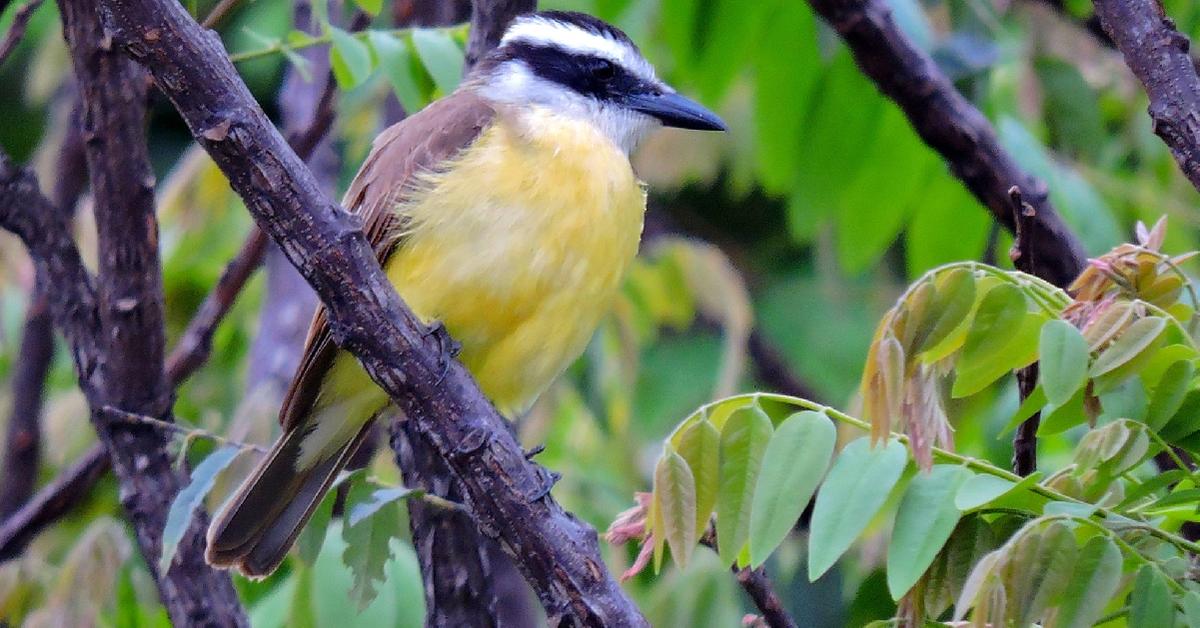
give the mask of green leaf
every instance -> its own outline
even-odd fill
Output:
[[[1067,587],[1058,606],[1053,622],[1047,625],[1056,628],[1088,628],[1102,616],[1110,598],[1116,594],[1120,585],[1122,560],[1120,549],[1106,536],[1093,536],[1079,552]]]
[[[755,405],[738,409],[728,418],[721,430],[720,455],[720,486],[717,502],[717,526],[719,555],[723,564],[732,564],[741,552],[749,536],[753,498],[763,456],[772,435],[773,426],[766,414]]]
[[[1183,404],[1186,395],[1191,385],[1195,370],[1193,363],[1189,360],[1178,360],[1170,365],[1163,374],[1154,390],[1146,415],[1146,424],[1151,429],[1157,431],[1166,426]]]
[[[372,65],[370,50],[366,44],[348,32],[333,26],[328,26],[332,45],[330,49],[330,62],[337,82],[340,89],[349,90],[361,84],[371,75]]]
[[[975,394],[1013,370],[1028,365],[1037,359],[1037,340],[1044,317],[1039,314],[1026,313],[1003,346],[992,354],[978,355],[971,360],[960,359],[951,393],[955,399]]]
[[[973,271],[959,267],[939,276],[935,281],[935,295],[931,308],[933,321],[926,336],[917,339],[913,352],[919,354],[927,349],[935,347],[966,322],[975,301],[975,281]]]
[[[162,549],[158,565],[159,572],[166,573],[169,569],[179,545],[191,522],[192,515],[212,488],[219,473],[227,467],[244,450],[232,445],[225,445],[208,456],[193,469],[188,485],[177,494],[171,504],[164,527],[162,537]]]
[[[761,471],[754,494],[749,536],[751,565],[756,568],[762,564],[793,528],[827,470],[836,444],[836,428],[825,414],[812,411],[803,411],[793,415],[781,423],[771,438],[764,454]]]
[[[1023,401],[1005,426],[998,435],[998,439],[1004,437],[1015,430],[1016,428],[1042,409],[1047,403],[1045,391],[1040,382]]]
[[[1156,316],[1148,316],[1134,322],[1106,349],[1098,356],[1093,365],[1090,373],[1092,377],[1097,377],[1114,370],[1133,360],[1156,339],[1166,326],[1166,319]]]
[[[413,489],[400,486],[398,487],[384,487],[373,490],[367,499],[357,502],[349,509],[348,518],[348,524],[353,527],[365,519],[375,514],[384,506],[400,500],[424,495],[424,491],[420,489]]]
[[[809,580],[815,580],[825,573],[849,547],[883,506],[902,474],[908,459],[906,448],[898,440],[892,439],[884,446],[872,448],[868,437],[862,437],[848,444],[838,456],[817,497],[812,517],[808,559]]]
[[[321,550],[332,514],[338,491],[330,489],[318,505],[309,521],[301,532],[297,539],[296,544],[298,555],[301,561],[310,566],[314,563]]]
[[[355,0],[355,4],[360,7],[363,11],[371,16],[377,16],[380,12],[382,8],[383,0]]]
[[[1017,484],[1006,479],[987,474],[976,474],[968,478],[958,489],[954,496],[954,506],[961,511],[966,511],[981,507],[1001,497],[1016,488]]]
[[[412,42],[421,61],[443,94],[449,94],[457,87],[462,77],[464,62],[464,55],[450,35],[442,31],[430,29],[417,29],[412,32]]]
[[[1157,474],[1140,483],[1128,488],[1123,500],[1117,505],[1116,510],[1122,511],[1134,505],[1138,502],[1158,491],[1167,488],[1186,477],[1186,473],[1180,469],[1171,469]]]
[[[702,420],[693,424],[681,435],[677,449],[678,453],[686,461],[694,479],[695,489],[696,532],[698,536],[704,533],[716,502],[719,489],[720,433],[708,420]]]
[[[961,359],[965,362],[970,363],[983,359],[990,359],[1009,342],[1019,328],[1027,310],[1025,296],[1017,287],[1006,283],[1000,283],[987,292],[980,303],[973,323],[965,342]]]
[[[1088,373],[1089,351],[1087,343],[1077,328],[1069,322],[1059,319],[1052,319],[1043,325],[1039,345],[1039,370],[1041,381],[1048,402],[1059,406],[1069,400],[1086,381]]]
[[[1190,628],[1200,628],[1200,594],[1195,591],[1188,591],[1181,600],[1181,605],[1184,612],[1185,623]]]
[[[928,473],[920,473],[910,482],[900,503],[888,548],[887,565],[887,584],[893,599],[898,600],[908,592],[933,561],[950,536],[959,520],[962,511],[956,506],[955,496],[964,483],[974,475],[967,469],[956,465],[934,465]]]
[[[1034,622],[1070,585],[1072,570],[1076,560],[1077,548],[1074,534],[1069,526],[1057,520],[1038,533],[1026,533],[1021,536],[1012,550],[1005,573],[1005,581],[1009,606],[1005,611],[1019,626],[1027,626]]]
[[[418,82],[416,74],[415,59],[407,44],[402,40],[385,31],[371,30],[368,35],[369,41],[379,61],[381,68],[387,77],[399,101],[406,112],[411,114],[420,110],[427,104],[425,96]]]
[[[1130,598],[1130,610],[1128,618],[1130,628],[1160,628],[1172,626],[1174,622],[1174,607],[1166,580],[1159,570],[1152,565],[1144,565],[1137,573]]]
[[[960,593],[957,599],[953,616],[954,621],[960,621],[977,602],[978,596],[985,591],[984,587],[994,576],[994,570],[998,565],[1002,567],[1003,552],[996,550],[987,554],[977,562],[964,582]]]
[[[659,461],[654,474],[654,489],[657,505],[662,515],[663,533],[676,561],[681,567],[686,566],[697,541],[696,521],[696,495],[694,479],[686,461],[677,453],[668,447]]]
[[[400,512],[393,501],[378,507],[373,515],[363,519],[355,525],[344,524],[342,534],[346,544],[342,557],[344,564],[351,569],[354,581],[349,595],[360,611],[370,605],[378,594],[378,584],[385,580],[385,566],[392,555],[389,543],[392,538],[397,538],[401,531]],[[352,480],[346,502],[351,511],[358,504],[373,501],[374,486],[369,482]]]

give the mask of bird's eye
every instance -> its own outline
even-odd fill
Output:
[[[616,72],[615,64],[607,60],[602,60],[598,62],[593,70],[593,76],[601,81],[607,82],[615,78]]]

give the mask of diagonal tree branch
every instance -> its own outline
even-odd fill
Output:
[[[1200,191],[1200,81],[1190,55],[1190,43],[1187,37],[1177,31],[1159,2],[1152,0],[1095,0],[1094,6],[1104,28],[1123,55],[1132,72],[1144,86],[1150,100],[1149,112],[1155,133],[1166,143],[1183,173],[1196,188]]]
[[[466,491],[467,505],[485,535],[498,539],[538,594],[551,622],[585,625],[645,625],[644,619],[608,572],[600,556],[596,532],[563,510],[549,494],[550,473],[527,460],[502,418],[481,393],[467,371],[446,353],[444,338],[429,332],[408,310],[385,278],[361,230],[360,221],[326,198],[308,170],[273,127],[234,70],[218,38],[200,28],[178,4],[165,0],[106,0],[101,3],[116,42],[149,69],[199,141],[225,173],[258,222],[315,289],[327,309],[335,341],[359,358],[367,372],[392,398],[446,462]]]
[[[995,220],[1012,232],[1015,228],[1008,191],[1014,185],[1019,186],[1026,200],[1037,211],[1034,220],[1039,235],[1036,274],[1060,287],[1068,285],[1083,268],[1085,256],[1081,243],[1062,221],[1049,201],[1045,184],[1020,168],[1000,144],[986,117],[959,93],[930,57],[915,46],[897,26],[884,0],[808,0],[810,5],[836,30],[849,47],[861,70],[874,81],[879,89],[901,107],[920,137],[946,160],[951,170],[992,214]]]

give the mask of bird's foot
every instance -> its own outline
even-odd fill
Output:
[[[437,342],[441,371],[434,385],[439,385],[449,372],[452,360],[458,356],[461,350],[461,344],[454,340],[442,322],[436,320],[426,326],[425,337],[433,336]]]

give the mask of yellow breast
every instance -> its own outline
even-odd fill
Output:
[[[385,271],[406,302],[426,321],[439,320],[462,345],[460,358],[476,377],[484,391],[505,415],[522,411],[583,349],[602,315],[607,311],[627,267],[636,254],[645,206],[645,194],[625,154],[591,125],[542,110],[523,111],[518,118],[499,116],[474,144],[438,175],[428,176],[417,195],[398,209],[411,222],[401,247],[389,260]]]

